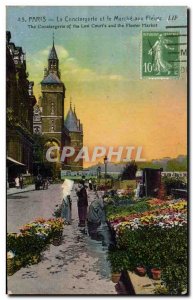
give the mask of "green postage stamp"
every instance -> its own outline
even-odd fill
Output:
[[[179,55],[180,57],[179,44],[179,32],[163,32],[142,32],[142,61],[141,59],[142,66],[142,78],[178,78],[180,74],[180,62]]]

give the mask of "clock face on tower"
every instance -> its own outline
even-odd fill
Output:
[[[34,126],[34,133],[40,133],[40,126]]]

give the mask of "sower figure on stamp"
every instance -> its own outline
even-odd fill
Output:
[[[154,55],[154,67],[157,72],[158,72],[157,75],[158,75],[162,72],[168,73],[169,76],[172,65],[164,59],[163,54],[165,48],[170,50],[174,50],[174,48],[168,46],[169,41],[161,34],[160,34],[157,41],[154,44],[151,48],[148,53],[150,55]]]
[[[78,185],[77,193],[78,199],[77,205],[78,207],[79,222],[78,226],[81,227],[85,227],[86,223],[87,214],[88,200],[86,188],[84,184],[84,181],[80,181]]]

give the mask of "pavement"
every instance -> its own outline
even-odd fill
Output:
[[[24,186],[21,190],[21,188],[11,188],[7,189],[7,195],[11,195],[21,193],[27,192],[35,190],[35,184],[31,185]]]
[[[112,295],[117,294],[115,285],[111,280],[111,271],[109,263],[107,259],[107,247],[99,240],[91,239],[86,230],[80,229],[78,226],[77,197],[74,189],[71,194],[72,202],[72,225],[66,225],[63,232],[62,244],[58,246],[51,245],[43,252],[42,259],[38,264],[29,266],[21,269],[13,275],[8,277],[8,293],[16,295],[20,294],[29,295],[47,295],[45,294],[56,295]],[[61,183],[57,185],[50,185],[48,190],[41,190],[32,192],[26,192],[16,195],[8,195],[7,200],[7,232],[18,232],[20,226],[38,217],[42,217],[47,218],[51,217],[56,204],[62,203],[62,190]],[[89,195],[89,203],[94,199],[94,193],[90,190]]]

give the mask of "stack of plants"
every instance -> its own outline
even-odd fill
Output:
[[[7,233],[7,269],[8,275],[13,275],[16,271],[25,266],[31,264],[38,263],[40,260],[41,253],[50,242],[56,237],[61,236],[64,225],[64,220],[61,218],[54,218],[46,220],[42,218],[38,218],[32,222],[21,227],[20,229],[20,233]]]
[[[124,269],[134,271],[138,267],[143,267],[150,275],[150,270],[154,268],[161,270],[161,278],[163,282],[168,294],[179,294],[184,293],[187,289],[187,202],[184,200],[166,200],[152,199],[150,200],[144,200],[131,206],[117,207],[113,213],[112,207],[106,207],[107,217],[110,226],[113,231],[116,238],[116,248],[109,252],[109,258],[114,272],[119,272]]]

